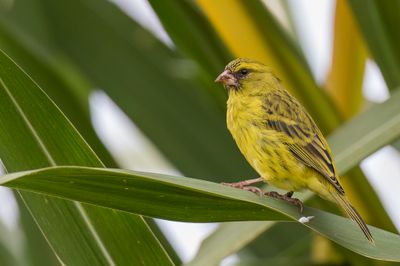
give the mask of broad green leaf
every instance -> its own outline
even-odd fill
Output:
[[[255,175],[240,154],[226,128],[225,121],[224,108],[219,101],[199,84],[190,80],[192,72],[184,60],[135,23],[110,2],[91,0],[85,1],[71,0],[41,0],[48,20],[49,26],[58,46],[81,70],[92,83],[106,92],[170,161],[183,173],[202,178],[213,178],[220,181],[232,178]]]
[[[388,0],[384,1],[378,0],[371,0],[367,1],[359,0],[350,0],[349,2],[363,34],[369,49],[373,57],[378,64],[389,89],[394,89],[400,86],[400,51],[398,48],[400,45],[400,36],[398,30],[400,26],[400,18],[397,13],[400,9],[400,2],[396,0]]]
[[[55,198],[49,197],[28,192],[20,192],[24,202],[62,264],[85,265],[140,263],[172,265],[171,261],[144,221],[142,217]],[[0,157],[8,173],[12,172],[47,166],[64,165],[80,165],[102,167],[102,163],[70,123],[60,111],[32,80],[9,58],[1,51],[0,56],[0,124],[2,129],[0,133]]]
[[[375,241],[375,245],[368,242],[356,224],[345,218],[316,209],[306,207],[301,215],[297,207],[280,200],[260,196],[250,192],[196,179],[137,172],[117,169],[94,168],[73,166],[63,166],[46,168],[9,174],[1,178],[1,184],[9,187],[83,202],[153,217],[189,222],[207,222],[257,220],[280,220],[295,221],[304,216],[315,216],[311,221],[303,225],[347,248],[362,255],[380,260],[391,261],[400,261],[400,236],[375,227],[369,226]]]
[[[334,28],[333,53],[331,66],[326,83],[326,88],[331,96],[342,116],[348,119],[359,112],[363,103],[362,86],[364,75],[365,64],[367,53],[361,36],[350,8],[348,2],[344,0],[340,0],[336,2],[336,8]]]
[[[278,201],[267,202],[269,208],[260,206],[240,200],[242,196],[248,196],[249,194],[237,189],[227,189],[228,187],[205,181],[180,177],[174,177],[158,174],[149,174],[125,170],[111,169],[107,168],[103,171],[99,168],[69,167],[62,167],[54,172],[53,167],[43,171],[45,179],[57,175],[56,179],[51,179],[44,186],[54,191],[45,194],[56,196],[60,195],[63,197],[89,203],[133,213],[141,213],[146,216],[181,221],[198,222],[239,221],[248,216],[253,220],[288,220],[288,218],[277,210],[281,209],[298,217],[297,208]],[[29,182],[34,190],[43,186],[39,183],[35,185],[34,177]],[[11,187],[13,183],[8,183],[8,177],[13,179],[13,175],[9,174],[1,182]],[[230,196],[223,195],[226,192],[231,192]],[[16,182],[21,181],[25,179],[15,179]],[[239,196],[239,200],[233,199]],[[58,177],[62,178],[57,181]]]
[[[375,105],[369,110],[350,121],[332,134],[328,139],[330,145],[333,149],[337,163],[339,174],[342,175],[363,159],[384,145],[389,143],[400,136],[400,106],[398,103],[400,99],[400,92],[395,92],[390,99],[383,103]],[[205,240],[193,261],[197,266],[203,263],[210,264],[216,264],[223,258],[239,250],[247,245],[260,234],[273,226],[273,222],[255,222],[248,225],[245,223],[221,225],[218,229]],[[304,200],[309,199],[306,196]],[[225,248],[216,248],[221,246]]]

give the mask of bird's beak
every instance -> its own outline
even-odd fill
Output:
[[[216,79],[215,82],[220,83],[226,86],[237,86],[237,80],[233,74],[229,69],[225,69]]]

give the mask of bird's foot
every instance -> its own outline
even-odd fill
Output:
[[[268,195],[267,196],[279,199],[284,200],[294,205],[299,207],[300,214],[301,213],[302,213],[304,209],[304,205],[302,201],[296,198],[292,198],[294,192],[292,191],[290,191],[285,194],[279,194],[278,192],[272,191],[268,191],[270,192],[265,192],[264,195]]]
[[[249,191],[259,195],[259,196],[263,196],[264,194],[264,193],[260,188],[253,186],[245,186],[241,188],[244,190]]]
[[[264,193],[260,188],[253,186],[249,186],[249,185],[261,182],[264,180],[261,177],[259,178],[247,180],[242,181],[233,183],[224,183],[226,182],[220,183],[223,185],[241,189],[255,193],[260,195],[260,196],[264,195]]]

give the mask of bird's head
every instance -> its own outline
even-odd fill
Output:
[[[222,73],[216,78],[215,82],[223,84],[230,94],[231,92],[240,93],[257,93],[257,90],[266,90],[272,87],[277,87],[275,86],[267,86],[278,82],[278,80],[267,66],[257,61],[252,59],[243,58],[239,58],[232,61],[227,65]]]

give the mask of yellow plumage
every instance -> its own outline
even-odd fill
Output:
[[[277,187],[290,191],[297,191],[305,189],[309,189],[324,198],[338,203],[346,212],[360,227],[368,239],[372,242],[372,237],[364,222],[347,200],[343,189],[339,182],[335,165],[328,144],[313,120],[301,104],[284,89],[280,81],[269,68],[262,64],[250,59],[236,59],[227,65],[224,72],[217,78],[217,82],[223,83],[228,90],[229,94],[227,105],[227,125],[240,150],[246,159],[265,181]]]

